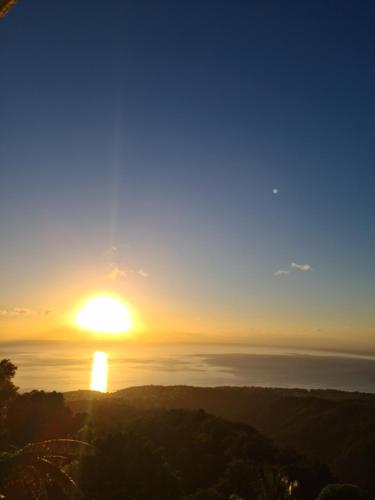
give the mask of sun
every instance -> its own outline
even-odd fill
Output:
[[[75,325],[83,329],[99,333],[110,333],[114,334],[125,333],[131,330],[134,326],[130,309],[126,303],[115,297],[107,295],[102,295],[89,299],[79,310],[75,316]]]

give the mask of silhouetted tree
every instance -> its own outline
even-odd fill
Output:
[[[282,468],[283,473],[292,480],[297,480],[299,485],[298,488],[298,496],[306,500],[315,500],[319,493],[325,485],[334,482],[334,479],[329,469],[326,465],[316,462],[312,463],[302,456],[291,449],[281,450],[279,458]]]
[[[298,487],[298,481],[292,481],[279,470],[272,467],[264,467],[260,474],[259,487],[259,491],[257,496],[257,500],[291,500],[297,498],[296,494]]]
[[[3,397],[5,393],[5,395],[13,394],[17,391],[17,387],[13,384],[12,379],[14,378],[17,368],[17,366],[12,363],[9,359],[4,359],[0,361],[0,396]]]
[[[47,393],[43,391],[33,391],[18,396],[9,403],[6,419],[6,425],[10,442],[14,445],[19,446],[23,446],[28,443],[32,442],[65,437],[73,437],[82,424],[82,420],[73,416],[69,408],[65,406],[63,394],[55,392]]]
[[[323,488],[319,495],[317,500],[360,500],[362,496],[361,491],[357,486],[349,484],[329,484]]]
[[[88,498],[98,500],[176,500],[180,497],[178,491],[178,482],[158,453],[147,445],[141,437],[131,433],[113,433],[95,442],[97,453],[93,456],[83,458],[80,465],[80,478],[79,483],[83,492]]]
[[[9,359],[4,359],[0,361],[0,449],[3,448],[6,437],[6,424],[5,422],[10,401],[16,396],[18,388],[14,384],[12,380],[14,378],[17,368]]]

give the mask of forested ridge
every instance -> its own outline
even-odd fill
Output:
[[[296,403],[289,405],[290,414],[281,411],[281,401],[291,397],[286,391],[239,388],[201,389],[190,387],[146,387],[134,388],[107,395],[85,391],[63,394],[35,390],[21,395],[13,383],[16,367],[7,359],[0,362],[0,493],[6,500],[63,500],[69,498],[97,500],[282,500],[372,499],[371,484],[362,483],[360,488],[348,477],[339,477],[318,458],[304,455],[270,437],[272,429],[286,429],[299,419],[314,413],[319,405],[347,404],[353,400],[337,393],[333,399],[295,393]],[[240,413],[240,407],[247,416],[263,422],[266,433],[246,422]],[[285,426],[271,425],[272,419],[285,419]],[[358,400],[372,404],[372,398],[364,396]],[[256,409],[251,413],[250,408],[257,400]]]
[[[192,410],[203,409],[209,413],[234,421],[248,424],[275,441],[278,445],[292,448],[314,460],[318,460],[329,465],[333,473],[341,480],[348,480],[375,491],[375,395],[331,390],[311,390],[251,387],[223,387],[207,388],[184,386],[145,386],[125,389],[114,393],[106,397],[122,400],[138,408],[183,408]],[[73,401],[79,393],[69,394],[65,396],[73,407],[81,404]],[[83,392],[78,399],[84,399]]]

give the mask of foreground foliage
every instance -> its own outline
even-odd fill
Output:
[[[28,444],[22,448],[13,452],[5,452],[0,455],[0,487],[7,500],[41,500],[51,498],[57,499],[76,498],[80,497],[80,492],[76,484],[70,476],[65,472],[64,467],[75,459],[80,458],[87,454],[92,455],[95,450],[92,446],[83,442],[67,439],[60,439]]]

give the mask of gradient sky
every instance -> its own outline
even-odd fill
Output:
[[[59,337],[65,334],[64,317],[83,297],[104,290],[118,292],[136,307],[144,325],[143,339],[237,341],[269,345],[299,345],[345,349],[375,349],[375,218],[374,125],[375,107],[374,78],[375,6],[372,1],[318,0],[312,2],[290,1],[169,1],[159,0],[55,2],[21,0],[0,23],[0,332],[3,339]]]

